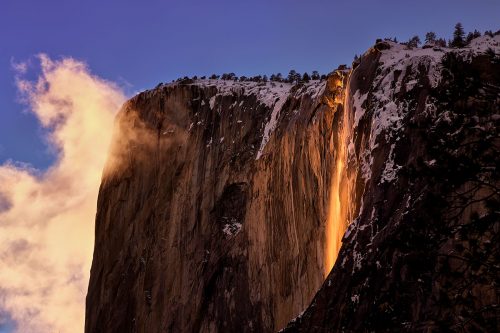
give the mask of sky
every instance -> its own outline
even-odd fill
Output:
[[[456,21],[462,22],[466,30],[499,29],[500,2],[496,0],[453,0],[413,1],[391,0],[366,1],[286,0],[227,1],[215,0],[208,1],[132,0],[1,0],[0,6],[0,163],[10,159],[31,164],[38,168],[46,168],[55,160],[54,152],[47,148],[36,119],[19,100],[15,85],[15,74],[11,63],[28,61],[41,52],[54,58],[68,56],[84,61],[93,72],[104,78],[120,84],[129,96],[137,92],[185,75],[208,75],[213,73],[234,72],[239,75],[270,74],[276,72],[286,73],[292,68],[302,72],[316,70],[326,73],[344,63],[351,63],[354,54],[364,52],[379,37],[394,37],[404,40],[415,34],[423,35],[431,29],[441,36],[450,37]]]
[[[466,30],[500,30],[500,0],[435,0],[431,1],[379,0],[337,1],[315,0],[198,1],[136,0],[0,0],[0,266],[0,333],[30,331],[81,331],[86,287],[93,246],[93,221],[100,175],[106,157],[114,116],[124,100],[137,92],[183,76],[219,74],[229,72],[247,76],[261,74],[286,73],[290,70],[327,73],[341,64],[350,64],[355,54],[361,54],[373,44],[376,38],[393,37],[403,41],[416,34],[422,38],[427,31],[435,31],[439,37],[450,38],[456,22],[462,22]],[[67,308],[67,321],[53,315]]]

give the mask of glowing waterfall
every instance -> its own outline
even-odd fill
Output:
[[[348,225],[350,216],[350,205],[349,194],[351,190],[351,183],[348,176],[347,169],[348,146],[351,134],[351,120],[349,101],[349,81],[343,78],[336,83],[344,92],[343,106],[344,106],[341,126],[338,135],[338,142],[336,154],[335,168],[333,174],[330,190],[329,209],[326,227],[325,266],[325,277],[329,274],[337,258],[341,245],[342,238]],[[344,90],[343,83],[348,82]]]

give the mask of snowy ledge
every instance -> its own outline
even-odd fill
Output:
[[[266,146],[278,124],[278,122],[283,106],[292,93],[294,85],[289,83],[271,81],[265,82],[243,81],[203,79],[194,80],[191,84],[201,87],[216,87],[217,93],[210,98],[209,103],[211,109],[214,109],[217,96],[239,95],[237,96],[256,96],[258,102],[272,111],[267,121],[263,126],[262,139],[259,149],[256,155],[256,160],[260,159]],[[313,80],[303,84],[294,92],[292,97],[299,98],[304,95],[309,95],[313,100],[322,95],[326,86],[326,80]],[[175,85],[175,82],[170,85]]]
[[[403,125],[403,120],[409,111],[408,106],[399,102],[396,95],[402,91],[410,91],[418,85],[419,72],[418,68],[425,68],[431,87],[437,87],[441,79],[441,62],[446,53],[454,53],[467,60],[471,60],[474,56],[485,55],[490,49],[496,54],[500,54],[500,35],[492,36],[484,35],[473,40],[464,48],[449,48],[436,46],[421,48],[409,48],[405,45],[389,41],[382,42],[389,46],[381,51],[378,68],[379,73],[374,79],[370,90],[362,95],[359,90],[351,93],[354,116],[354,128],[358,126],[359,122],[367,113],[363,106],[369,95],[371,97],[371,105],[376,105],[371,116],[371,130],[369,138],[369,150],[361,158],[361,166],[362,176],[365,181],[371,178],[371,170],[373,159],[371,152],[378,147],[377,143],[379,135],[385,135],[385,142],[392,142],[395,137],[395,141]],[[382,183],[393,181],[400,167],[389,156],[382,179]],[[431,101],[426,101],[426,107],[430,112],[435,107]],[[406,77],[406,82],[402,81]]]

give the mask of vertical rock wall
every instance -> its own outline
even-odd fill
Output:
[[[336,136],[343,92],[334,82],[340,78],[334,75],[327,81],[314,81],[307,85],[292,87],[286,84],[227,83],[222,81],[187,82],[162,86],[140,94],[127,102],[116,121],[113,146],[101,184],[96,221],[96,242],[87,302],[86,332],[270,332],[281,328],[307,306],[323,281],[325,223],[328,207],[328,195],[337,145]]]
[[[348,110],[353,114],[353,128],[349,151],[348,173],[356,176],[356,189],[350,199],[357,208],[356,217],[346,232],[336,265],[304,314],[291,323],[285,332],[492,332],[500,330],[500,290],[497,285],[500,274],[500,180],[498,171],[500,142],[500,35],[479,37],[465,49],[443,49],[439,48],[409,49],[397,43],[381,42],[365,54],[351,75]]]

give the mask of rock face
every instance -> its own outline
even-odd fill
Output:
[[[324,81],[315,81],[298,87],[283,83],[266,83],[202,80],[163,85],[138,95],[125,104],[116,121],[113,146],[102,181],[98,202],[95,249],[87,301],[86,332],[271,332],[283,328],[296,314],[305,309],[324,280],[324,228],[328,207],[328,196],[337,142],[336,128],[341,111],[343,71]]]
[[[500,289],[498,284],[500,273],[500,179],[498,170],[500,142],[500,35],[479,37],[464,49],[409,49],[396,43],[383,42],[368,51],[351,74],[348,94],[347,119],[352,130],[349,140],[349,161],[344,182],[354,181],[355,185],[349,195],[355,218],[344,236],[343,245],[335,266],[305,313],[289,324],[285,332],[413,332],[500,331]]]
[[[101,186],[96,219],[96,242],[87,302],[86,332],[272,332],[287,326],[285,332],[476,331],[500,331],[500,290],[498,285],[500,249],[499,149],[500,145],[500,36],[476,38],[466,49],[412,48],[386,41],[374,45],[350,70],[337,70],[325,81],[313,81],[305,85],[205,80],[179,82],[144,92],[127,102],[116,121],[114,141]],[[324,273],[330,266],[332,243],[348,224],[335,265],[324,282]],[[335,238],[326,235],[336,229]]]

